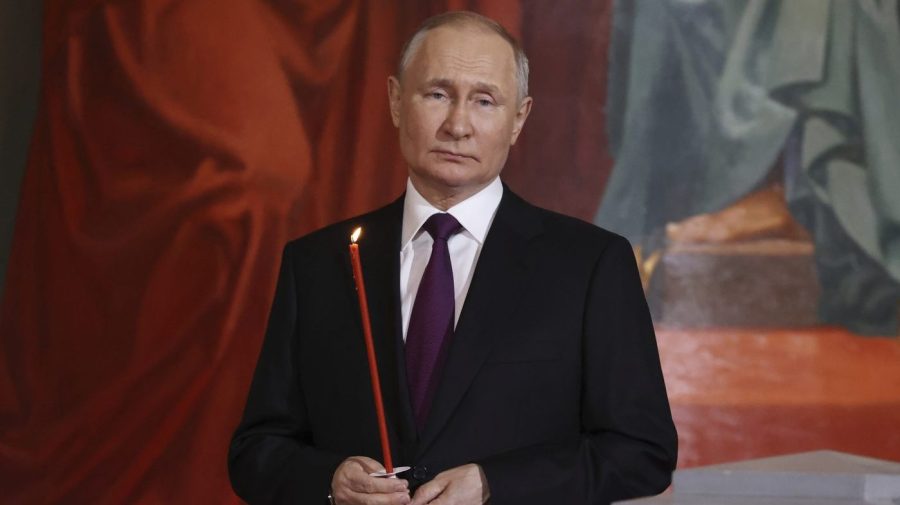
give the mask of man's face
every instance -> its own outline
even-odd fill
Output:
[[[518,101],[513,48],[498,35],[475,28],[444,26],[429,31],[398,81],[394,76],[389,81],[389,94],[393,124],[398,127],[401,151],[408,164],[410,177],[416,188],[429,200],[449,200],[455,203],[477,192],[491,182],[500,172],[530,110],[531,97]]]

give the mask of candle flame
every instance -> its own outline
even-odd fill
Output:
[[[356,243],[360,235],[361,235],[362,229],[361,227],[357,227],[353,232],[351,236],[351,241],[352,243]]]

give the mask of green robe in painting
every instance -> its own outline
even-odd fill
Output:
[[[810,230],[816,246],[816,264],[823,291],[819,314],[823,322],[840,324],[862,334],[896,334],[900,279],[900,23],[897,0],[758,0],[628,0],[616,2],[608,104],[610,138],[616,164],[596,219],[598,224],[613,229],[650,248],[659,247],[665,223],[721,209],[762,185],[782,155],[788,203],[796,218]]]

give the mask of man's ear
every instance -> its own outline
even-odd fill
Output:
[[[392,121],[395,127],[399,127],[401,92],[399,79],[394,76],[390,76],[388,80],[388,94],[390,110]]]
[[[514,145],[521,131],[530,112],[533,101],[531,97],[525,97],[519,105],[514,121],[513,128],[510,141],[510,145]]]

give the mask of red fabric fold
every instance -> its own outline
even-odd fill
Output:
[[[88,0],[47,3],[45,8],[42,104],[22,188],[0,319],[0,481],[5,503],[236,503],[227,481],[225,461],[230,436],[238,421],[264,329],[283,243],[302,233],[391,201],[402,191],[406,175],[388,113],[386,84],[403,42],[425,17],[450,7],[479,9],[519,32],[527,17],[518,2],[420,2],[211,0]],[[521,170],[529,161],[519,158],[509,170],[512,180],[527,178]]]

